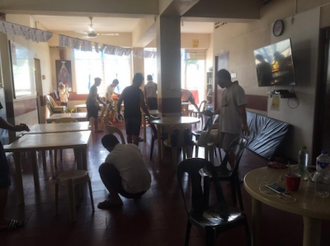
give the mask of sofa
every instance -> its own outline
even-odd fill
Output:
[[[248,143],[247,148],[256,154],[270,161],[276,160],[274,159],[279,156],[283,156],[282,149],[286,148],[285,147],[285,140],[291,130],[292,126],[288,123],[284,122],[262,115],[249,111],[247,111],[247,123],[249,127],[250,131],[250,135],[248,138]]]

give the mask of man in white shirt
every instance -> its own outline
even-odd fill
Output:
[[[120,95],[115,92],[114,92],[119,83],[118,79],[114,79],[111,84],[107,87],[106,96],[105,94],[108,105],[108,110],[107,115],[108,119],[109,119],[107,123],[112,124],[112,122],[116,117],[117,112],[116,111],[118,100],[114,100],[113,98],[113,94],[114,94],[118,96]]]
[[[151,75],[148,75],[147,77],[147,81],[148,81],[144,87],[144,91],[146,103],[147,103],[149,110],[155,110],[158,108],[157,105],[157,85],[154,81],[153,83],[153,79]]]
[[[230,73],[224,69],[220,69],[216,74],[216,81],[219,86],[224,89],[222,92],[222,96],[220,109],[220,122],[221,130],[220,144],[227,153],[231,142],[235,139],[240,137],[241,133],[249,135],[249,129],[247,124],[246,111],[246,101],[244,89],[239,85],[237,81],[232,82]],[[214,112],[215,114],[219,112]]]
[[[101,141],[103,146],[110,152],[105,161],[99,168],[99,173],[104,184],[110,193],[111,197],[109,199],[99,203],[97,208],[104,209],[108,209],[114,207],[122,206],[123,204],[119,194],[127,198],[139,199],[150,187],[151,180],[151,176],[145,165],[143,158],[138,147],[133,144],[120,144],[116,137],[112,134],[108,134],[103,137]]]

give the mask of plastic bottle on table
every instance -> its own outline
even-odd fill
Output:
[[[299,174],[302,176],[300,177],[304,180],[307,180],[308,178],[308,173],[307,169],[308,163],[308,154],[306,146],[302,146],[301,149],[298,154],[298,162]]]
[[[321,155],[317,157],[316,162],[316,172],[313,177],[313,181],[315,182],[315,191],[318,196],[323,197],[328,197],[329,195],[330,181],[330,156],[329,156],[327,151],[323,150],[321,153]]]

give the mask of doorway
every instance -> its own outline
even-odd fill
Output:
[[[319,64],[318,79],[316,93],[315,110],[314,123],[313,140],[312,163],[315,164],[316,157],[321,154],[321,150],[328,150],[330,153],[330,132],[329,128],[330,122],[330,109],[329,111],[330,103],[330,48],[329,50],[330,42],[330,27],[328,27],[320,30],[320,37]]]
[[[37,99],[36,97],[37,103],[38,121],[39,125],[41,123],[45,123],[45,107],[43,97],[42,78],[41,72],[40,59],[36,59],[35,57],[34,62],[34,68],[36,85]]]

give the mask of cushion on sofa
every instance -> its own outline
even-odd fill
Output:
[[[279,148],[284,144],[284,140],[288,133],[291,127],[289,123],[284,122],[262,115],[247,111],[247,122],[249,126],[250,131],[250,135],[248,138],[248,143],[247,148],[259,155],[269,160],[274,160],[275,156],[282,154],[278,152]]]

